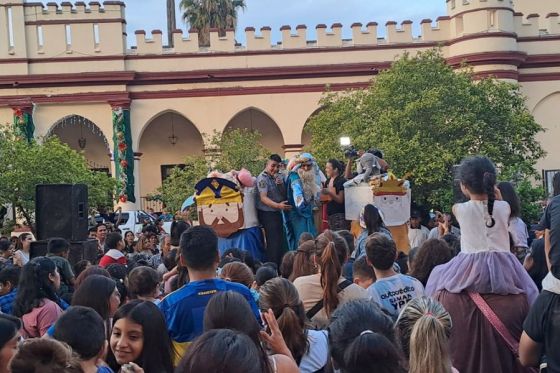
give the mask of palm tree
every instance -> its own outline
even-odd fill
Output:
[[[245,0],[181,0],[180,5],[183,15],[183,19],[190,27],[199,30],[199,46],[208,46],[210,42],[209,35],[210,28],[218,28],[221,35],[225,35],[226,29],[233,28],[235,29],[237,25],[238,10],[242,10],[246,8]]]
[[[175,4],[175,0],[167,0],[167,24],[168,42],[168,46],[171,47],[173,46],[173,36],[172,32],[176,29],[176,21]]]

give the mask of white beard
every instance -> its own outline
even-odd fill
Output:
[[[298,171],[298,174],[302,182],[304,193],[304,197],[306,202],[312,201],[319,192],[319,187],[315,180],[315,172],[312,170],[306,171],[300,168]]]

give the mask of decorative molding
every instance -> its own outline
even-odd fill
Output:
[[[56,25],[79,24],[90,24],[97,23],[95,24],[108,23],[116,23],[127,24],[126,20],[123,18],[117,18],[113,19],[109,18],[101,18],[97,19],[64,19],[48,20],[26,21],[25,24],[26,26],[43,25]]]
[[[462,15],[474,12],[485,11],[491,11],[500,10],[509,11],[513,13],[514,13],[514,9],[507,7],[486,7],[482,8],[478,8],[466,10],[461,12],[457,13],[450,17],[451,19],[462,16]]]

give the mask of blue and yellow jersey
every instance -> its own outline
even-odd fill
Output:
[[[213,295],[222,291],[234,291],[239,293],[247,299],[256,318],[260,321],[260,316],[258,308],[250,291],[246,286],[236,283],[228,282],[217,278],[206,280],[191,282],[164,298],[159,305],[165,319],[167,327],[175,349],[177,363],[184,354],[190,342],[203,333],[203,326],[204,312],[207,304]]]

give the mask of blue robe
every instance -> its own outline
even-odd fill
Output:
[[[310,233],[315,237],[317,233],[314,222],[313,211],[313,202],[305,202],[303,187],[301,180],[297,172],[290,172],[286,181],[286,187],[289,204],[292,206],[292,210],[284,212],[284,221],[289,250],[296,250],[298,247],[298,242],[301,234],[306,232]]]

